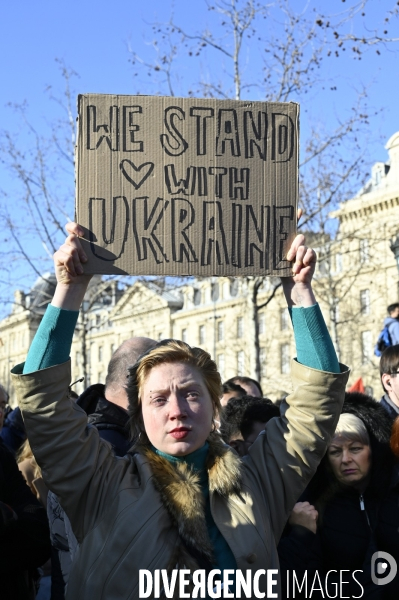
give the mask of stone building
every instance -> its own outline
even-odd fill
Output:
[[[26,294],[19,290],[15,290],[11,314],[0,322],[0,381],[9,391],[12,402],[13,400],[13,391],[11,385],[10,371],[13,366],[24,361],[29,347],[47,306],[53,295],[56,282],[54,274],[45,273],[37,279],[30,291]]]
[[[352,367],[351,381],[362,377],[364,384],[372,389],[375,396],[379,397],[382,392],[379,379],[379,361],[373,353],[375,343],[381,330],[388,305],[398,301],[398,271],[393,253],[390,248],[392,239],[396,237],[399,231],[399,132],[392,135],[386,145],[389,157],[388,162],[376,162],[372,168],[371,177],[355,197],[343,203],[331,216],[339,220],[338,234],[326,255],[328,264],[318,282],[320,286],[325,286],[323,293],[325,304],[330,309],[331,329],[335,336],[341,360]]]
[[[204,348],[216,359],[223,379],[242,373],[256,378],[256,357],[258,352],[261,365],[260,379],[265,393],[275,400],[290,390],[290,359],[294,354],[294,345],[289,316],[281,290],[273,279],[257,280],[253,278],[215,278],[193,279],[174,287],[155,281],[138,281],[122,289],[117,281],[101,281],[98,276],[92,284],[79,319],[71,353],[73,381],[86,376],[75,388],[80,393],[89,383],[104,382],[107,365],[114,350],[125,340],[134,335],[151,337],[157,340],[173,337]],[[378,360],[372,352],[389,304],[398,301],[398,273],[389,241],[399,232],[399,132],[387,142],[389,161],[376,163],[372,169],[371,178],[355,197],[346,201],[330,216],[339,222],[337,236],[331,237],[326,234],[313,236],[312,243],[319,252],[319,264],[315,280],[315,289],[341,361],[352,367],[350,384],[360,377],[377,399],[381,394],[378,372]],[[9,366],[23,360],[52,291],[42,284],[40,278],[27,296],[17,291],[12,313],[0,323],[0,375],[2,383],[9,385]],[[254,289],[260,284],[255,303],[262,308],[254,312]],[[258,350],[255,341],[256,326],[258,330]]]

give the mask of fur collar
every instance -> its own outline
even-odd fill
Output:
[[[199,475],[192,470],[186,463],[171,463],[165,458],[153,452],[147,445],[137,450],[147,458],[153,474],[153,479],[155,487],[161,496],[162,502],[173,522],[177,526],[181,542],[168,568],[183,568],[198,569],[202,558],[211,565],[214,561],[212,546],[207,527],[205,515],[205,500],[201,490]],[[210,493],[218,494],[225,497],[230,495],[239,493],[241,485],[241,460],[229,446],[225,445],[217,434],[212,434],[208,439],[209,449],[205,465],[208,475],[209,489]]]

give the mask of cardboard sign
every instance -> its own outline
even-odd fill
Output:
[[[90,259],[85,272],[104,274],[230,276],[261,275],[290,275],[291,269],[285,255],[295,234],[298,191],[298,105],[293,103],[276,103],[140,96],[89,95],[79,95],[76,170],[77,200],[76,219],[87,231],[89,242],[84,246]]]

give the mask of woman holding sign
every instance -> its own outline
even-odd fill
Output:
[[[292,312],[298,358],[291,364],[294,390],[283,405],[281,418],[272,419],[252,446],[245,462],[229,447],[223,444],[215,430],[214,417],[220,408],[221,381],[215,364],[206,352],[177,340],[161,341],[131,368],[127,387],[130,406],[132,436],[136,441],[132,450],[124,459],[114,457],[111,449],[87,423],[86,415],[67,397],[70,378],[69,354],[73,331],[90,276],[84,275],[85,256],[79,239],[84,233],[78,224],[68,224],[69,238],[54,256],[58,284],[53,299],[32,344],[25,364],[14,368],[14,380],[32,448],[47,485],[55,492],[69,517],[80,546],[70,574],[67,599],[132,599],[148,597],[239,597],[281,597],[276,546],[289,513],[315,471],[334,430],[343,400],[348,371],[342,373],[311,287],[316,260],[314,251],[305,247],[301,234],[294,240],[287,258],[293,262],[293,277],[283,279],[284,292]]]

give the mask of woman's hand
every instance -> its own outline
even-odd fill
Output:
[[[314,250],[305,246],[305,238],[303,234],[298,234],[294,240],[287,254],[287,259],[293,262],[293,273],[292,277],[281,278],[282,283],[288,306],[293,306],[308,307],[316,304],[316,300],[311,285],[316,265],[316,254]]]
[[[313,505],[308,502],[299,502],[295,504],[288,521],[290,525],[300,525],[307,528],[315,534],[317,530],[317,526],[318,512]]]
[[[85,275],[83,265],[87,261],[87,257],[83,249],[79,238],[84,237],[84,231],[77,223],[71,222],[66,225],[66,229],[69,234],[64,243],[54,255],[54,264],[57,281],[57,285],[54,297],[52,303],[54,306],[68,310],[79,310],[82,301],[86,291],[92,275]]]

